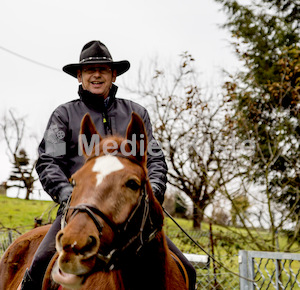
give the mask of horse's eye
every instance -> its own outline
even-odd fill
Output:
[[[135,180],[133,179],[131,179],[127,181],[126,184],[127,187],[135,191],[136,191],[140,188],[140,184]]]

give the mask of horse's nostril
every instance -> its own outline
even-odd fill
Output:
[[[98,247],[98,243],[97,239],[93,236],[89,236],[87,239],[86,245],[80,250],[80,253],[83,255],[90,255],[95,253],[96,252],[97,252]]]

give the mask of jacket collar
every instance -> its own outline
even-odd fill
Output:
[[[95,94],[83,89],[82,85],[79,85],[78,94],[80,98],[88,107],[97,111],[101,111],[101,112],[105,111],[105,109],[109,108],[114,101],[118,88],[116,85],[112,84],[112,86],[109,93],[109,100],[107,104],[104,103],[104,99]]]

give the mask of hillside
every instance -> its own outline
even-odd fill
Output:
[[[27,200],[16,198],[11,198],[4,196],[0,196],[0,230],[9,228],[16,229],[20,232],[24,233],[26,231],[34,227],[36,217],[37,219],[42,218],[42,223],[47,223],[50,217],[53,219],[56,215],[57,207],[53,209],[49,218],[50,210],[55,206],[55,203],[50,201],[31,200]]]

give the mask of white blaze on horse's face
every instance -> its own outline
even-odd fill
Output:
[[[121,170],[124,168],[124,165],[120,162],[118,158],[112,155],[106,155],[104,156],[96,159],[95,163],[93,167],[92,171],[97,173],[96,177],[97,181],[96,186],[99,186],[107,175],[111,174],[113,172]]]

